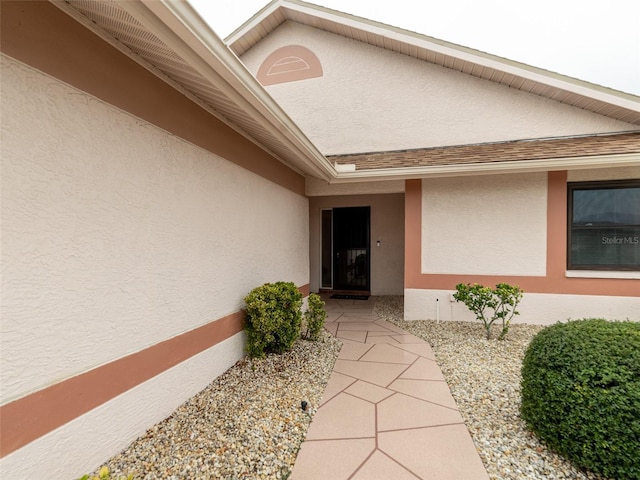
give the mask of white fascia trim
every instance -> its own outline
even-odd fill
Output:
[[[271,12],[276,8],[281,7],[364,31],[404,43],[469,62],[485,67],[540,83],[634,111],[640,113],[640,97],[593,84],[556,73],[441,40],[430,37],[341,12],[334,12],[320,7],[304,5],[291,0],[287,0],[272,4]],[[247,32],[245,27],[242,32]]]
[[[432,178],[474,175],[538,172],[543,171],[572,170],[640,166],[640,153],[597,156],[587,156],[567,158],[559,158],[539,160],[526,160],[489,163],[446,165],[415,167],[410,167],[358,170],[354,172],[338,172],[336,178],[329,182],[333,184],[369,181],[383,181],[387,180]]]
[[[252,30],[264,20],[281,7],[281,0],[273,0],[266,5],[224,39],[224,43],[230,46],[247,32]]]
[[[331,164],[266,92],[240,61],[216,35],[187,2],[171,0],[142,0],[138,2],[122,2],[121,6],[150,29],[193,66],[200,73],[233,101],[249,111],[270,134],[282,141],[292,149],[309,169],[325,179],[333,178],[335,170]]]

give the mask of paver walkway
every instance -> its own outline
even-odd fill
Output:
[[[297,480],[388,480],[421,479],[484,480],[488,476],[428,343],[387,322],[378,320],[373,312],[375,297],[368,300],[339,300],[324,298],[328,315],[325,327],[344,343],[318,410],[313,418],[290,478]]]

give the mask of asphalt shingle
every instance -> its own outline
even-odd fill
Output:
[[[634,132],[615,134],[513,141],[505,142],[392,151],[374,152],[358,154],[328,156],[328,160],[342,164],[355,164],[357,170],[467,164],[473,164],[580,157],[636,153],[640,153],[640,131]]]

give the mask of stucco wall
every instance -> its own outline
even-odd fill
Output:
[[[386,194],[384,195],[363,195],[316,197],[310,197],[310,213],[309,217],[310,227],[310,273],[311,277],[310,286],[311,290],[317,292],[320,286],[320,247],[321,209],[328,208],[370,206],[371,234],[371,295],[402,295],[404,284],[404,194]],[[381,244],[376,246],[378,239]]]
[[[569,319],[590,318],[604,318],[612,320],[625,320],[640,321],[640,297],[554,294],[544,294],[525,292],[521,303],[518,308],[520,314],[514,318],[512,323],[525,323],[547,325],[565,321]],[[425,319],[436,320],[438,306],[440,320],[445,321],[451,320],[460,321],[476,321],[474,316],[464,304],[451,301],[452,290],[436,290],[406,289],[404,293],[405,308],[404,315],[404,320],[420,320]]]
[[[41,72],[2,55],[2,117],[1,146],[2,172],[2,347],[0,357],[3,405],[39,390],[239,311],[243,305],[243,295],[266,281],[289,280],[301,286],[309,283],[308,199],[301,196]],[[145,420],[157,421],[242,356],[242,334],[229,338],[230,344],[206,350],[210,370],[197,373],[198,381],[172,384],[173,394],[146,399],[128,391],[119,422],[92,424],[98,418],[92,413],[78,419],[84,429],[104,433],[105,438],[131,439],[129,425],[149,427],[138,420],[135,405],[144,404],[150,411]],[[89,445],[104,456],[111,443],[95,438]],[[166,387],[155,378],[150,387],[153,392]],[[3,459],[4,468],[22,449]],[[195,368],[188,361],[176,368]],[[55,457],[56,450],[39,453]]]
[[[460,177],[423,180],[422,185],[422,272],[442,274],[517,275],[546,275],[546,265],[547,177],[546,173]]]
[[[244,334],[240,333],[118,396],[5,457],[0,462],[0,477],[8,479],[37,478],[74,479],[95,469],[111,456],[122,450],[151,426],[170,415],[180,404],[203,389],[214,378],[223,373],[235,363],[244,346]]]
[[[613,131],[631,130],[637,127],[536,96],[379,48],[295,23],[286,22],[242,56],[242,60],[254,75],[266,57],[280,47],[293,44],[307,47],[318,56],[324,72],[322,77],[268,86],[267,90],[279,103],[324,154],[336,154],[414,148]]]
[[[621,271],[567,271],[567,181],[630,178],[636,178],[637,168],[605,169],[539,174],[477,177],[408,181],[405,188],[407,226],[406,235],[405,320],[436,319],[472,321],[473,316],[464,305],[450,301],[456,284],[477,282],[489,286],[504,282],[520,286],[525,291],[516,322],[549,324],[571,318],[594,317],[640,320],[639,272]],[[438,229],[454,232],[446,242],[432,232]],[[437,205],[452,216],[438,215]],[[438,259],[437,255],[448,255],[446,260]],[[439,264],[442,271],[434,271]]]

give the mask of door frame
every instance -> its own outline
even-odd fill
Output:
[[[333,207],[320,208],[320,220],[319,243],[319,285],[321,290],[333,290],[334,281],[333,263],[334,254],[333,245]],[[328,211],[331,213],[330,224],[331,232],[330,234],[331,242],[329,246],[329,263],[328,261],[330,272],[329,277],[330,281],[330,285],[325,285],[324,278],[324,274],[323,270],[325,267],[324,257],[326,253],[324,250],[325,246],[324,237],[325,234],[324,229],[324,213]]]
[[[319,255],[319,282],[320,290],[329,291],[336,291],[336,269],[337,253],[334,245],[337,233],[335,229],[334,214],[334,210],[367,209],[366,226],[366,243],[365,247],[366,255],[366,274],[365,283],[362,287],[354,285],[344,285],[338,290],[341,292],[356,292],[361,293],[370,292],[371,286],[371,205],[365,205],[363,206],[326,207],[320,208]],[[326,235],[325,228],[325,212],[331,212],[330,232],[331,243],[329,251],[325,251],[325,239]],[[330,282],[325,282],[324,273],[325,267],[330,268]],[[327,256],[329,260],[327,265]]]

